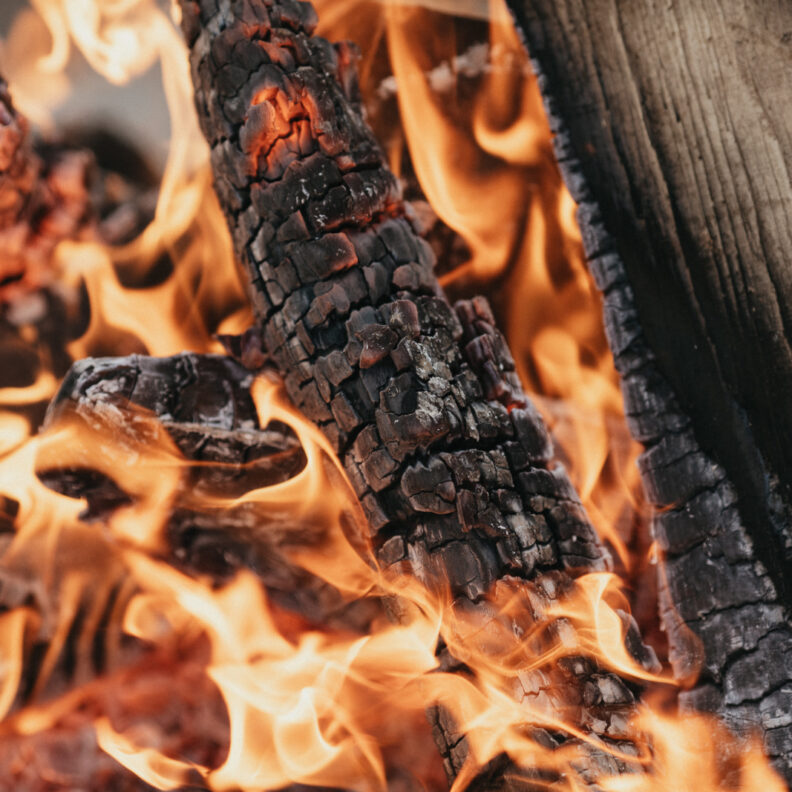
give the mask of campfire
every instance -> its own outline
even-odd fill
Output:
[[[529,59],[520,2],[397,2],[262,0],[84,0],[39,0],[20,10],[4,39],[0,101],[0,465],[1,584],[0,767],[8,789],[415,790],[784,790],[790,764],[785,610],[763,566],[771,553],[745,531],[727,475],[704,452],[634,319],[629,276],[584,199],[570,157],[556,161],[561,135],[542,107],[546,81]],[[156,148],[100,129],[101,113],[59,128],[58,113],[82,91],[74,68],[93,71],[114,86],[138,85],[136,114],[167,106],[171,135],[160,173]]]

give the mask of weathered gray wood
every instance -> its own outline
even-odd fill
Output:
[[[789,626],[792,537],[789,505],[792,482],[792,414],[786,407],[792,388],[789,322],[792,305],[792,183],[792,116],[788,96],[792,80],[792,5],[785,2],[671,2],[604,0],[509,0],[538,74],[565,179],[580,206],[579,217],[591,268],[605,296],[605,322],[623,386],[630,429],[648,447],[639,464],[650,501],[662,508],[655,521],[656,538],[669,558],[663,570],[661,604],[675,670],[683,678],[702,670],[696,689],[682,695],[683,702],[720,712],[737,731],[763,730],[766,749],[786,777],[792,781],[792,721],[787,690],[792,674],[792,631]]]
[[[676,2],[601,0],[512,0],[511,5],[527,38],[547,102],[560,162],[575,199],[584,204],[584,225],[592,255],[609,243],[620,255],[633,288],[642,327],[661,368],[695,425],[702,442],[721,461],[760,520],[768,510],[763,462],[779,479],[787,499],[792,480],[792,412],[780,408],[792,390],[792,357],[787,330],[792,309],[792,183],[792,121],[788,95],[792,74],[792,9],[787,2]],[[597,240],[597,223],[586,203],[597,204],[609,241]]]

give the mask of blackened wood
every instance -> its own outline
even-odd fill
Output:
[[[286,425],[276,422],[261,428],[249,390],[254,375],[230,358],[214,355],[183,354],[167,358],[132,357],[82,360],[72,366],[49,409],[44,428],[55,429],[61,421],[74,419],[112,439],[115,448],[127,449],[131,466],[155,439],[158,428],[164,429],[188,462],[183,471],[165,526],[169,560],[187,571],[208,574],[221,583],[243,566],[257,573],[275,603],[301,615],[312,625],[364,631],[381,608],[374,600],[349,603],[338,591],[293,563],[288,552],[321,544],[327,528],[268,506],[251,503],[225,508],[205,506],[208,497],[233,497],[290,479],[303,469],[307,459],[295,434]],[[84,519],[101,520],[119,507],[129,504],[134,496],[124,488],[123,471],[114,479],[99,471],[96,445],[86,446],[83,465],[57,466],[45,456],[37,465],[37,475],[48,487],[72,497],[85,497],[88,504]],[[79,434],[73,443],[72,456],[79,455]]]
[[[289,552],[321,544],[327,527],[305,515],[296,518],[267,504],[208,509],[201,507],[201,495],[232,496],[287,480],[303,470],[307,459],[294,432],[278,421],[261,428],[249,390],[254,375],[229,357],[187,354],[161,359],[141,357],[81,360],[72,367],[50,406],[45,427],[51,431],[67,420],[100,432],[117,451],[128,452],[133,467],[161,426],[187,461],[201,464],[185,468],[179,491],[166,520],[167,560],[189,574],[200,574],[221,585],[242,567],[252,570],[266,587],[273,618],[287,636],[295,629],[341,630],[345,634],[369,634],[373,620],[383,618],[383,602],[375,597],[353,600],[293,562]],[[104,577],[115,566],[118,583],[107,590],[91,585],[75,606],[68,635],[54,665],[42,679],[41,661],[53,636],[46,628],[26,642],[22,677],[15,709],[75,690],[89,682],[80,709],[87,727],[71,712],[68,725],[54,724],[59,756],[75,742],[79,761],[54,761],[54,768],[69,768],[59,773],[49,766],[48,740],[28,737],[22,746],[6,740],[4,756],[32,750],[49,777],[78,786],[101,777],[114,788],[149,789],[135,776],[107,758],[95,743],[94,730],[87,725],[107,709],[103,697],[120,684],[128,696],[122,704],[146,718],[145,709],[135,705],[135,689],[148,699],[163,673],[171,680],[169,716],[181,722],[167,726],[154,713],[146,716],[196,756],[196,746],[206,746],[207,754],[196,760],[207,766],[218,766],[226,756],[228,740],[225,707],[204,673],[206,646],[200,642],[169,650],[164,661],[138,640],[125,635],[110,659],[103,641],[121,631],[118,618],[135,592],[118,552],[95,528],[59,545],[58,571],[67,578],[69,569],[102,568]],[[118,482],[95,470],[102,449],[92,444],[82,467],[39,465],[38,473],[45,483],[63,494],[87,498],[90,518],[99,520],[134,497],[124,491],[122,470]],[[52,594],[28,575],[3,568],[0,572],[0,612],[22,605],[35,611],[44,625],[63,625],[56,585]],[[37,774],[20,769],[17,788],[39,789]],[[334,792],[296,785],[288,792]],[[79,435],[69,450],[79,456]],[[100,605],[101,619],[90,619]]]
[[[316,18],[309,3],[239,0],[224,3],[183,1],[183,25],[189,45],[199,119],[210,146],[216,188],[250,284],[250,292],[268,351],[294,403],[323,430],[337,451],[368,518],[371,541],[380,564],[411,572],[433,590],[449,592],[482,621],[492,618],[485,598],[494,585],[514,579],[547,581],[546,597],[558,596],[568,588],[571,574],[608,568],[607,558],[562,467],[552,463],[551,443],[539,416],[522,391],[511,356],[483,299],[449,306],[433,274],[434,256],[406,219],[397,185],[364,121],[357,96],[354,48],[312,36]],[[583,694],[588,683],[598,690],[595,667],[583,663],[577,676],[554,666],[527,695],[555,696],[555,705],[571,713],[573,721],[606,739],[624,739],[633,694],[616,678],[612,687],[625,692],[618,702]],[[464,739],[440,712],[435,715],[435,731],[451,777],[467,755]],[[589,782],[602,772],[618,772],[625,766],[597,748],[581,748],[580,776]]]
[[[785,3],[706,2],[677,4],[610,0],[509,0],[539,77],[562,171],[575,200],[591,270],[605,295],[605,324],[621,378],[631,432],[648,447],[639,464],[648,496],[660,508],[653,529],[667,560],[661,571],[661,607],[676,675],[697,686],[681,695],[681,703],[719,712],[738,733],[759,730],[776,767],[792,782],[792,731],[790,598],[790,412],[781,408],[792,386],[792,363],[787,326],[792,284],[788,277],[792,200],[789,172],[792,155],[788,105],[780,98],[792,76],[789,47],[792,7]]]
[[[143,158],[133,147],[111,134],[92,129],[73,133],[67,141],[38,141],[33,138],[26,118],[15,109],[7,83],[0,77],[0,276],[0,306],[17,296],[48,284],[54,277],[53,252],[60,241],[96,239],[113,245],[127,242],[153,218],[157,180]]]
[[[597,284],[603,289],[606,329],[622,380],[628,424],[635,437],[647,446],[638,462],[648,499],[658,508],[653,520],[653,534],[664,557],[659,573],[660,617],[668,637],[670,661],[675,674],[689,689],[680,693],[680,706],[718,713],[735,733],[752,736],[759,731],[768,757],[787,780],[792,779],[792,706],[790,694],[792,631],[783,593],[778,590],[740,512],[738,491],[723,467],[701,449],[692,424],[658,366],[637,321],[632,291],[619,258],[610,254],[590,261]]]

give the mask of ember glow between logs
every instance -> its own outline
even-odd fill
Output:
[[[584,575],[560,601],[548,596],[552,576],[540,583],[500,582],[488,596],[494,618],[485,628],[442,595],[432,595],[414,579],[377,570],[354,537],[366,535],[364,520],[326,439],[287,404],[277,384],[261,377],[251,390],[262,428],[274,421],[290,426],[306,454],[304,469],[286,481],[231,496],[203,494],[203,509],[230,509],[248,503],[300,525],[319,526],[320,541],[289,547],[289,560],[351,600],[367,600],[377,607],[366,629],[313,624],[275,604],[250,570],[222,583],[185,571],[169,559],[165,528],[190,466],[163,429],[141,414],[135,437],[120,439],[61,421],[41,436],[17,408],[49,399],[58,383],[45,369],[31,386],[0,389],[0,494],[18,505],[3,554],[0,709],[1,761],[20,789],[40,772],[48,784],[77,785],[118,773],[108,756],[156,788],[273,789],[295,783],[356,790],[444,788],[424,717],[426,706],[442,706],[469,741],[470,757],[453,788],[462,791],[488,762],[505,752],[518,766],[537,770],[535,785],[574,790],[588,788],[576,769],[581,743],[605,744],[577,726],[539,682],[550,659],[585,656],[631,680],[669,689],[668,675],[645,672],[624,648],[624,581],[610,573]],[[470,2],[467,11],[490,18],[489,39],[470,44],[473,24],[414,4],[321,0],[321,33],[332,39],[353,38],[363,47],[362,86],[378,128],[394,120],[384,95],[395,93],[402,125],[379,129],[395,171],[416,181],[442,222],[465,242],[459,263],[441,262],[445,287],[463,294],[482,288],[492,295],[523,378],[545,412],[587,509],[633,582],[645,573],[645,545],[632,534],[640,519],[635,445],[624,438],[617,379],[606,348],[596,293],[585,271],[572,201],[560,182],[536,85],[503,7]],[[186,52],[172,15],[152,0],[36,0],[13,26],[4,67],[18,105],[43,124],[48,104],[66,99],[64,70],[75,47],[109,81],[122,84],[159,62],[173,132],[154,219],[132,243],[112,248],[90,239],[60,243],[55,253],[50,279],[73,291],[84,283],[91,306],[90,325],[68,348],[73,359],[102,354],[223,352],[214,335],[240,333],[251,323],[222,215],[211,190],[207,151],[194,116]],[[644,772],[599,779],[607,790],[782,790],[757,746],[735,743],[706,718],[669,716],[658,692],[622,730],[636,750],[608,749]],[[89,462],[132,496],[96,526],[78,520],[84,505],[45,489],[34,472],[50,459],[79,469]],[[43,756],[53,736],[64,745],[83,744],[78,763],[41,760],[33,777],[18,768],[32,752]],[[550,751],[535,730],[576,735],[580,743]],[[435,655],[439,642],[470,671],[457,674]],[[164,256],[174,263],[169,277],[151,286],[148,277]]]

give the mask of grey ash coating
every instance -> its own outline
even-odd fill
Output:
[[[210,146],[216,188],[250,286],[250,292],[268,355],[280,372],[292,402],[324,431],[340,458],[366,513],[377,558],[383,566],[400,565],[436,591],[448,588],[457,601],[487,614],[486,594],[498,581],[525,580],[556,597],[577,573],[608,569],[610,559],[598,540],[562,467],[553,464],[550,437],[516,378],[513,360],[484,299],[450,305],[436,281],[432,251],[409,224],[398,188],[363,117],[357,90],[354,47],[313,36],[317,18],[310,4],[288,0],[182,0],[183,26],[189,46],[199,119]],[[582,661],[546,669],[530,695],[552,694],[595,738],[624,740],[634,696],[622,682]],[[442,713],[434,712],[435,731],[450,777],[457,772],[466,754],[465,742]],[[621,772],[625,766],[597,748],[583,747],[578,772],[592,782],[601,772]],[[648,667],[654,663],[651,652],[637,648]],[[557,744],[565,736],[545,734],[541,739]]]

